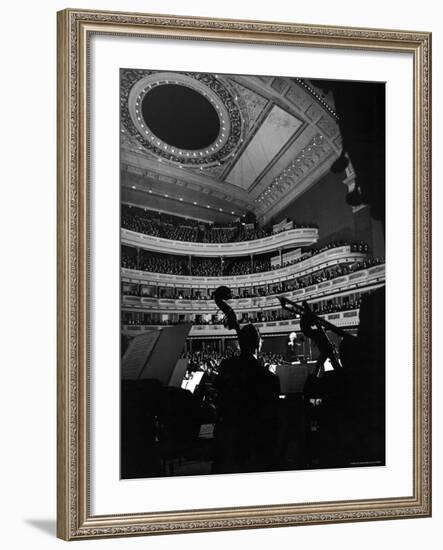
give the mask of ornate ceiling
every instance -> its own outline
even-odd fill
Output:
[[[277,77],[181,73],[123,69],[121,73],[121,176],[123,201],[163,211],[211,221],[232,221],[249,210],[263,222],[276,217],[280,211],[323,176],[341,152],[341,140],[332,97],[323,95],[314,83],[300,79]]]

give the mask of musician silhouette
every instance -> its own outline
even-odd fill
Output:
[[[272,470],[277,460],[276,451],[277,450],[279,378],[263,366],[259,359],[262,341],[259,331],[254,325],[248,324],[238,330],[240,349],[240,355],[221,361],[219,375],[215,384],[218,394],[216,423],[214,432],[215,438],[215,458],[213,466],[213,473],[228,473]]]

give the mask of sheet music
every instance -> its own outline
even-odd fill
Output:
[[[121,362],[121,378],[127,380],[135,380],[139,377],[160,335],[160,330],[152,330],[144,332],[133,339],[125,353]]]

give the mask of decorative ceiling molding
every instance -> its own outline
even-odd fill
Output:
[[[265,118],[249,140],[225,179],[232,184],[241,187],[250,191],[261,181],[263,177],[296,140],[304,127],[304,122],[275,104],[270,104],[269,110],[267,110]]]
[[[160,197],[167,192],[169,198],[186,204],[205,203],[208,211],[253,212],[262,220],[272,211],[274,216],[292,200],[316,181],[325,171],[324,167],[341,153],[342,141],[332,98],[324,94],[310,82],[302,79],[277,76],[219,75],[124,69],[121,73],[121,100],[122,118],[121,155],[122,173],[127,172],[147,179],[145,186]],[[202,151],[178,149],[151,135],[141,114],[141,102],[150,89],[169,83],[188,87],[206,97],[216,109],[221,121],[220,134],[214,145]],[[268,128],[268,119],[274,108],[284,113],[280,125],[282,135],[287,138],[278,141],[278,127]],[[294,133],[289,132],[287,127],[295,118],[300,124]],[[252,149],[259,136],[261,141]],[[182,209],[177,208],[176,212],[179,216]]]
[[[247,127],[250,132],[253,128],[257,121],[269,102],[269,98],[256,92],[255,92],[243,84],[231,78],[232,85],[236,91],[241,101],[241,110],[245,117],[247,116]]]
[[[333,151],[328,141],[320,133],[312,138],[308,144],[301,150],[285,168],[273,181],[269,186],[258,195],[254,201],[256,204],[256,210],[260,213],[265,211],[270,207],[278,200],[286,195],[289,188],[295,187],[301,179],[307,175]]]
[[[124,195],[137,193],[130,202],[136,204],[136,198],[140,199],[142,207],[149,207],[149,200],[159,197],[170,203],[175,202],[177,206],[175,213],[179,215],[183,214],[183,208],[184,204],[203,208],[208,211],[203,217],[209,221],[208,216],[209,212],[222,213],[224,218],[228,217],[231,220],[240,216],[248,209],[248,202],[239,199],[234,196],[204,186],[164,177],[151,172],[147,173],[131,166],[121,172],[122,200]],[[171,207],[168,207],[168,211],[172,213]]]
[[[230,196],[232,200],[240,204],[245,204],[250,201],[247,193],[243,190],[226,182],[222,182],[199,171],[188,170],[187,168],[180,168],[179,166],[165,162],[161,158],[153,159],[148,157],[142,152],[135,149],[121,151],[121,170],[123,174],[126,171],[136,171],[148,178],[158,178],[161,174],[173,178],[178,182],[182,182],[188,185],[198,185],[200,190],[207,189],[213,192],[221,191]]]
[[[203,73],[188,73],[158,72],[128,69],[123,69],[121,73],[121,115],[124,129],[137,139],[143,147],[169,162],[196,167],[207,165],[219,165],[236,152],[243,134],[242,117],[235,98],[224,83],[215,75]],[[173,84],[188,87],[201,94],[213,105],[218,114],[220,122],[220,132],[215,142],[206,148],[198,150],[189,150],[173,146],[164,142],[149,129],[142,115],[141,105],[145,95],[154,87],[166,84]]]
[[[336,112],[335,113],[335,108],[331,105],[330,100],[325,94],[321,94],[315,85],[305,79],[295,77],[294,81],[302,87],[321,105],[323,109],[327,111],[338,121],[338,116]]]
[[[325,156],[324,160],[317,164],[309,171],[295,182],[286,182],[286,192],[274,195],[273,199],[269,201],[269,206],[256,211],[257,218],[261,224],[266,224],[273,218],[278,216],[279,212],[294,201],[310,188],[323,178],[330,170],[331,166],[338,156],[336,152],[332,151]]]

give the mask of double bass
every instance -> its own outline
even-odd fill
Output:
[[[258,330],[254,325],[250,323],[242,327],[240,327],[235,313],[231,306],[226,301],[232,298],[231,290],[225,286],[219,286],[214,293],[214,301],[219,308],[225,315],[225,319],[224,326],[230,330],[235,330],[237,334],[240,350],[244,352],[251,349],[251,341],[253,346],[256,342],[258,348],[261,340],[260,334]]]
[[[230,330],[235,330],[238,337],[240,332],[240,327],[235,313],[231,306],[226,302],[232,298],[232,294],[230,289],[225,286],[220,286],[215,290],[214,295],[214,300],[219,309],[225,314],[225,319],[224,326]]]
[[[258,357],[260,346],[260,333],[251,323],[241,327],[232,308],[227,302],[232,297],[230,289],[224,285],[217,288],[214,294],[215,303],[225,315],[225,325],[227,329],[236,331],[241,351],[240,355],[224,359],[221,363],[215,385],[217,393],[217,417],[214,430],[215,442],[215,458],[213,466],[213,473],[224,473],[273,470],[276,461],[278,449],[279,405],[279,378],[266,369]]]

